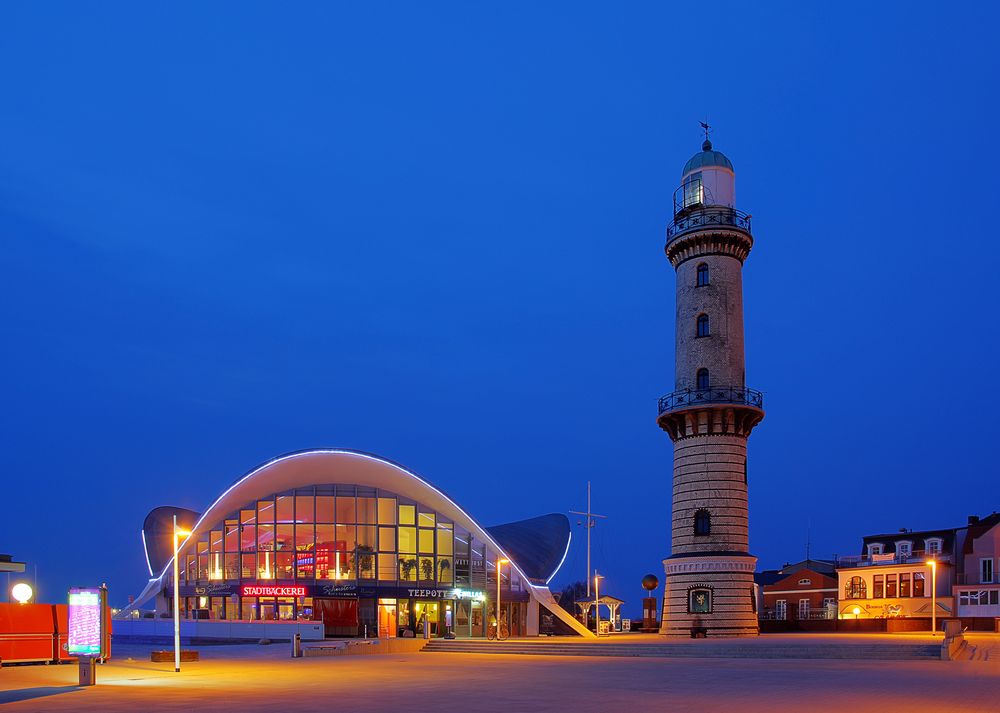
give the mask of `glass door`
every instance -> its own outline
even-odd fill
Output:
[[[395,638],[397,635],[397,608],[395,599],[380,599],[378,606],[378,638]]]

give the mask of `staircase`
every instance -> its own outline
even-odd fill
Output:
[[[888,660],[940,660],[940,645],[912,643],[845,643],[833,641],[817,643],[769,642],[765,640],[699,641],[680,643],[647,643],[609,642],[519,640],[499,642],[476,640],[454,640],[434,639],[424,648],[424,652],[441,653],[493,654],[567,656],[698,658],[795,659]]]

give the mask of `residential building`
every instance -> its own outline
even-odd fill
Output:
[[[970,516],[966,535],[961,550],[961,568],[954,583],[953,592],[957,605],[957,615],[964,618],[1000,618],[1000,524],[1000,513],[994,513],[980,520],[977,516]]]
[[[762,601],[759,610],[759,618],[788,621],[818,619],[834,619],[837,615],[838,585],[835,561],[808,559],[794,564],[787,564],[780,569],[762,572],[758,582],[761,588]]]

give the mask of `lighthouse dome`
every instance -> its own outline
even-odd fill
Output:
[[[733,166],[730,160],[721,152],[713,150],[711,142],[706,139],[702,146],[703,150],[691,157],[684,166],[681,176],[685,176],[691,172],[712,167],[723,168],[734,172]]]

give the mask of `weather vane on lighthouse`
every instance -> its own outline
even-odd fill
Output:
[[[705,141],[710,143],[710,138],[709,136],[711,129],[709,122],[708,124],[707,117],[705,121],[700,121],[699,123],[705,134]]]

